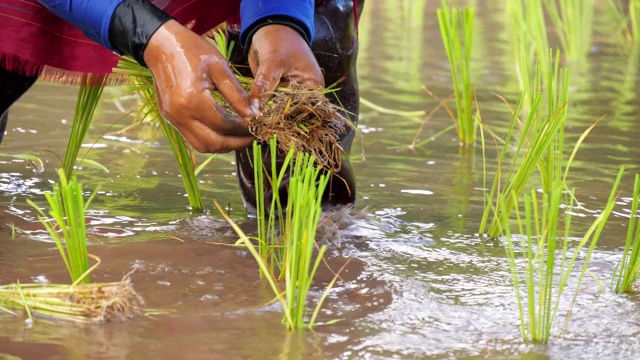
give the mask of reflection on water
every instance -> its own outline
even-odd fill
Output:
[[[122,90],[109,88],[88,141],[88,157],[105,165],[109,172],[87,167],[79,173],[86,190],[102,187],[89,214],[91,251],[104,261],[95,276],[98,281],[116,280],[135,268],[133,280],[150,307],[168,314],[140,317],[128,323],[94,326],[38,322],[32,327],[19,317],[0,316],[0,355],[28,359],[93,358],[321,359],[444,358],[634,358],[640,351],[640,306],[637,296],[613,295],[607,287],[624,241],[632,186],[631,175],[623,181],[620,201],[593,257],[590,269],[593,278],[586,279],[567,330],[545,347],[521,343],[517,309],[502,245],[496,241],[481,241],[476,233],[483,209],[482,155],[478,149],[459,150],[456,133],[452,129],[413,151],[407,150],[424,119],[380,114],[363,106],[361,117],[362,136],[356,140],[352,156],[359,186],[357,209],[365,214],[333,216],[337,227],[323,227],[323,233],[330,245],[330,265],[335,269],[352,257],[338,286],[331,292],[321,320],[342,319],[334,325],[319,327],[315,333],[287,334],[280,322],[280,311],[245,250],[207,242],[234,243],[235,233],[211,210],[214,199],[225,205],[249,233],[256,229],[245,215],[237,188],[232,155],[218,156],[199,177],[210,214],[190,218],[178,171],[167,144],[148,127],[126,128],[131,122],[117,107],[132,108],[135,104],[126,98],[116,105],[112,99]],[[576,210],[573,228],[579,238],[604,204],[617,169],[624,164],[635,170],[640,156],[638,117],[638,47],[624,45],[613,33],[609,17],[600,15],[595,21],[592,51],[584,62],[571,64],[572,88],[567,134],[569,144],[598,118],[607,115],[587,139],[576,157],[569,180],[585,209]],[[42,193],[50,188],[70,127],[76,90],[70,87],[40,83],[14,107],[1,153],[38,153],[45,162],[45,172],[37,173],[27,161],[0,157],[0,281],[67,281],[55,250],[24,200],[43,202]],[[440,98],[452,93],[448,67],[435,16],[438,1],[368,0],[362,21],[359,69],[363,98],[390,109],[430,112],[438,103],[421,89],[424,85]],[[474,79],[483,120],[500,134],[511,115],[496,93],[513,102],[518,94],[509,29],[502,1],[471,1],[478,7],[474,55]],[[441,109],[425,126],[418,139],[430,139],[451,125],[448,115]],[[312,294],[316,300],[333,273],[323,268]],[[493,171],[495,152],[488,146],[488,172]],[[568,298],[561,307],[562,319],[570,303]],[[595,14],[605,13],[601,3]]]

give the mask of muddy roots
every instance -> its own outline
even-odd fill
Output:
[[[286,89],[280,88],[273,93],[265,94],[271,98],[263,103],[261,113],[250,121],[249,130],[261,141],[267,141],[276,136],[280,147],[286,151],[293,148],[297,151],[306,152],[314,156],[318,165],[334,172],[339,172],[341,165],[343,150],[339,143],[340,135],[345,133],[349,127],[353,126],[341,112],[344,110],[330,102],[326,95],[326,90],[314,90],[304,89],[299,85],[290,83]]]

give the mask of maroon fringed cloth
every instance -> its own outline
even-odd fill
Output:
[[[0,66],[8,70],[31,76],[39,75],[46,68],[44,76],[47,80],[73,81],[74,76],[67,75],[82,73],[109,74],[116,65],[119,56],[85,37],[81,30],[61,19],[46,9],[35,0],[3,0],[0,4]],[[240,0],[154,0],[153,3],[199,34],[203,34],[226,21],[232,25],[239,24],[239,10]]]
[[[117,55],[85,37],[82,31],[53,14],[35,0],[3,0],[0,4],[0,68],[30,76],[43,74],[42,78],[52,81],[74,82],[79,73],[110,74],[117,63]],[[173,16],[178,21],[199,34],[203,34],[226,21],[229,26],[239,26],[239,9],[241,0],[153,0],[152,3]],[[323,3],[327,0],[316,0],[316,4]],[[354,9],[358,3],[354,0]],[[359,17],[354,13],[356,21]]]

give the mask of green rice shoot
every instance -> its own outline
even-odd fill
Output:
[[[494,215],[487,232],[488,237],[496,237],[500,235],[501,224],[509,217],[518,200],[518,196],[524,192],[526,187],[530,182],[535,170],[539,171],[544,191],[549,192],[552,183],[560,180],[564,181],[562,170],[569,167],[570,163],[564,164],[563,159],[564,126],[566,118],[566,109],[568,98],[568,73],[559,69],[558,64],[559,55],[556,55],[555,67],[551,57],[549,61],[549,67],[553,72],[543,75],[539,66],[536,77],[535,86],[532,91],[530,108],[522,127],[515,151],[511,151],[513,145],[511,141],[515,134],[516,125],[520,122],[519,114],[528,96],[526,91],[522,92],[519,100],[513,112],[511,121],[504,144],[500,153],[496,173],[481,222],[479,233],[484,234],[489,216]],[[547,104],[546,115],[543,110],[542,78],[547,78]],[[507,173],[503,173],[503,166],[508,166]]]
[[[160,126],[171,147],[179,169],[183,183],[185,191],[187,195],[191,212],[198,213],[204,211],[204,204],[198,181],[195,172],[195,154],[193,150],[186,142],[182,135],[168,122],[162,118],[157,103],[157,96],[152,75],[148,69],[139,65],[136,61],[128,57],[120,57],[117,68],[113,69],[114,72],[126,75],[130,85],[130,91],[139,94],[143,101],[137,114],[138,121],[150,121]]]
[[[462,145],[467,146],[475,144],[477,127],[477,122],[473,112],[473,91],[471,81],[471,72],[470,68],[475,16],[475,11],[473,7],[465,7],[461,9],[449,7],[446,0],[441,0],[441,6],[437,11],[438,20],[444,46],[450,66],[455,98],[457,114],[456,128]]]
[[[312,155],[305,153],[296,153],[292,148],[287,154],[285,163],[288,165],[289,177],[286,207],[282,209],[283,203],[279,197],[278,187],[274,187],[271,198],[266,200],[258,194],[282,181],[283,172],[265,168],[258,147],[254,146],[254,170],[259,174],[266,170],[275,181],[269,183],[268,188],[260,188],[260,183],[265,187],[264,176],[261,181],[256,181],[256,194],[259,198],[257,209],[259,236],[256,246],[222,210],[218,204],[218,208],[240,237],[239,242],[247,247],[259,265],[261,276],[267,279],[275,295],[283,307],[285,325],[289,330],[311,328],[315,325],[324,299],[335,282],[337,277],[331,282],[312,311],[307,307],[309,289],[326,251],[326,245],[318,246],[315,239],[322,211],[322,198],[331,174],[318,166]],[[274,139],[270,144],[271,154],[279,147]],[[284,279],[284,290],[279,284]],[[317,247],[318,251],[314,258],[314,251]],[[257,179],[264,175],[257,175]]]
[[[47,214],[28,198],[28,203],[36,209],[38,218],[50,234],[70,276],[71,285],[44,284],[22,284],[18,282],[0,286],[0,311],[15,315],[20,311],[33,320],[35,315],[52,319],[80,322],[100,322],[125,320],[142,311],[143,299],[134,291],[128,275],[121,282],[105,283],[91,283],[91,273],[100,263],[100,259],[88,254],[87,244],[85,211],[98,191],[93,192],[85,202],[82,187],[75,175],[68,179],[63,168],[58,169],[59,181],[54,184],[51,192],[44,193],[50,208]],[[89,257],[93,257],[98,262],[89,268]]]
[[[622,258],[615,268],[613,273],[611,286],[613,290],[618,293],[630,293],[634,291],[634,286],[640,277],[640,225],[638,222],[638,207],[640,199],[640,175],[636,174],[634,182],[632,205],[629,220],[625,244]]]
[[[106,83],[106,75],[84,74],[80,81],[79,89],[71,132],[63,164],[65,174],[67,178],[71,178],[77,159],[79,151],[92,123],[97,106]]]
[[[92,281],[88,273],[89,267],[85,219],[85,212],[96,193],[95,190],[85,203],[82,187],[74,174],[69,180],[62,169],[58,169],[59,182],[55,183],[51,192],[44,193],[51,210],[47,214],[28,198],[28,203],[38,211],[38,218],[50,234],[61,256],[70,276],[72,283],[87,284]]]
[[[617,193],[624,169],[620,169],[604,209],[592,224],[576,246],[570,251],[570,236],[571,218],[570,211],[566,211],[562,215],[561,210],[565,204],[569,210],[573,207],[573,198],[565,192],[562,182],[554,182],[550,192],[538,195],[535,190],[524,196],[524,215],[515,207],[516,222],[514,231],[507,218],[500,224],[506,236],[505,248],[507,255],[518,307],[521,326],[521,333],[523,340],[538,343],[547,343],[556,324],[562,296],[570,280],[578,256],[582,250],[586,248],[586,255],[577,278],[575,289],[566,318],[565,327],[569,320],[573,305],[579,292],[591,257],[607,220],[614,208]],[[524,262],[524,269],[519,264],[518,257]],[[521,255],[516,254],[516,246],[520,249]],[[521,298],[524,292],[526,299]],[[520,235],[514,237],[514,232]]]
[[[549,48],[544,11],[542,0],[516,0],[505,3],[507,16],[511,19],[513,46],[515,57],[515,67],[520,87],[520,91],[530,91],[534,86],[533,81],[534,71],[537,63],[541,68],[541,73],[546,75],[550,71],[548,68]],[[533,99],[525,99],[524,108],[525,112],[528,109]]]

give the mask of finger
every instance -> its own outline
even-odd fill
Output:
[[[251,107],[250,98],[233,74],[231,70],[225,63],[217,62],[213,62],[208,65],[207,70],[212,81],[216,88],[229,103],[234,110],[241,116],[247,118],[257,115],[259,111],[259,107]]]
[[[253,106],[260,106],[262,95],[274,91],[278,85],[283,75],[283,69],[272,67],[268,65],[264,65],[260,67],[255,75],[250,95],[251,102]]]
[[[223,135],[212,130],[204,124],[194,121],[189,129],[178,129],[189,143],[199,152],[204,153],[223,153],[244,148],[250,145],[255,139],[253,136],[231,136]]]
[[[193,113],[196,120],[204,124],[215,132],[221,133],[226,135],[245,136],[251,135],[248,128],[248,122],[244,119],[233,116],[226,111],[223,107],[216,103],[216,102],[206,89],[204,94],[203,92],[204,101],[201,106],[195,109]]]

